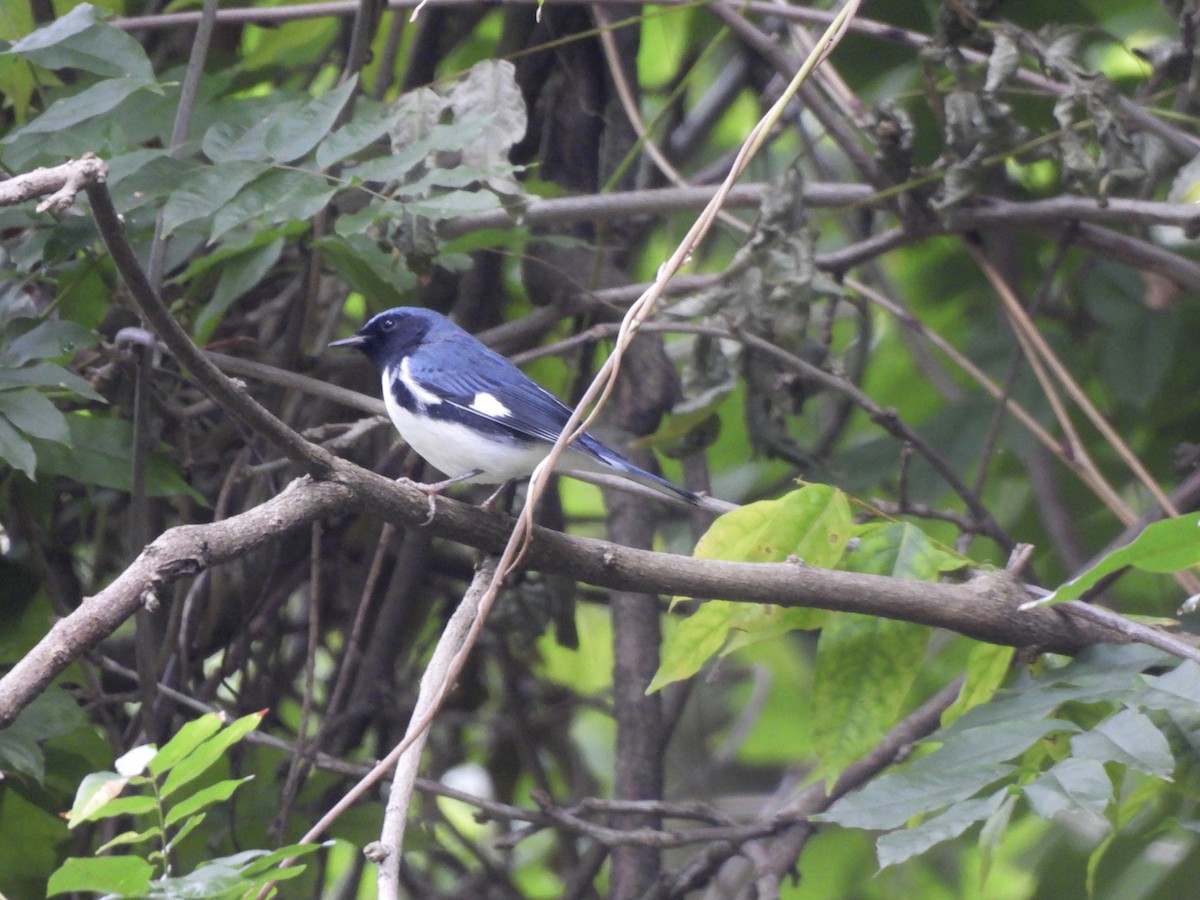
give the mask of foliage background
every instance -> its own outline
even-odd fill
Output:
[[[1023,578],[1053,588],[1158,512],[1153,494],[1077,411],[1070,440],[981,259],[1014,290],[1049,347],[1181,512],[1195,508],[1199,272],[1189,238],[1196,171],[1194,7],[1181,3],[925,4],[876,0],[771,138],[719,229],[695,252],[658,331],[636,341],[602,430],[638,454],[655,449],[668,477],[741,504],[786,495],[798,477],[845,490],[755,508],[773,528],[786,521],[809,563],[936,580],[950,549],[1001,569],[1017,541],[1036,547]],[[294,373],[375,395],[378,382],[363,361],[320,352],[371,313],[405,302],[451,312],[563,397],[579,396],[623,311],[679,240],[708,193],[652,193],[670,182],[639,139],[620,94],[628,89],[657,146],[689,185],[711,185],[806,51],[773,4],[544,5],[429,4],[420,13],[351,3],[337,15],[258,4],[259,18],[219,21],[183,134],[173,138],[195,26],[185,6],[44,1],[0,12],[1,164],[13,175],[93,152],[109,162],[109,186],[147,271],[198,345],[265,368],[222,363],[295,430],[388,477],[423,474],[391,434]],[[431,735],[405,850],[404,886],[414,896],[783,895],[806,896],[1176,896],[1197,877],[1192,670],[1138,649],[1093,649],[1074,662],[1008,650],[914,624],[792,610],[781,624],[735,607],[732,645],[721,621],[535,571],[507,591]],[[146,739],[162,743],[204,704],[240,715],[267,708],[262,728],[286,745],[238,744],[212,779],[255,776],[177,852],[179,870],[233,850],[294,842],[350,784],[346,768],[383,754],[402,736],[430,650],[470,576],[473,555],[458,544],[362,517],[338,518],[183,581],[71,668],[0,739],[0,892],[37,898],[54,868],[111,838],[102,825],[69,831],[61,818],[82,778]],[[0,210],[0,459],[0,661],[14,662],[171,525],[224,520],[277,494],[298,473],[152,346],[82,203],[52,217],[24,204]],[[907,768],[863,798],[902,797],[894,822],[835,805],[815,834],[797,813],[752,842],[744,829],[668,848],[607,838],[595,826],[654,829],[704,802],[713,827],[762,826],[806,784],[828,785],[932,699],[948,706],[965,671],[968,687],[937,743],[964,766],[929,765],[943,803]],[[706,524],[564,479],[540,511],[543,525],[686,553]],[[372,875],[358,850],[379,836],[381,804],[366,802],[335,824],[336,844],[285,888],[289,896],[372,896]],[[1105,587],[1101,604],[1158,621],[1173,615],[1184,593],[1171,578],[1134,571]],[[927,339],[932,334],[973,361],[1055,437],[1043,444]],[[984,725],[1029,737],[988,770],[957,741]],[[878,568],[818,554],[803,539],[878,542]],[[658,665],[660,630],[694,676],[645,696]],[[303,740],[327,755],[314,767],[288,748]],[[724,559],[749,527],[708,541]],[[610,799],[662,799],[672,807],[605,807]],[[488,799],[523,808],[537,825],[526,828]],[[870,511],[924,530],[881,529]],[[476,800],[438,797],[436,779]]]

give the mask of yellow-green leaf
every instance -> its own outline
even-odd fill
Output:
[[[777,499],[750,504],[719,517],[696,545],[695,557],[748,562],[780,562],[795,556],[810,565],[831,568],[838,562],[854,529],[849,502],[843,493],[827,485],[812,484]],[[774,605],[710,600],[681,624],[664,642],[662,661],[648,691],[694,675],[710,658],[790,631],[820,627],[829,615],[824,610],[779,607]]]

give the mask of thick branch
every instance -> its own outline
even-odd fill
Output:
[[[938,584],[813,568],[798,562],[767,564],[717,561],[629,548],[538,528],[528,559],[529,568],[567,575],[595,586],[652,593],[726,599],[863,613],[946,628],[983,641],[1071,654],[1098,642],[1128,642],[1131,638],[1099,623],[1075,620],[1062,606],[1017,612],[1016,607],[1029,598],[1017,582],[1003,573],[988,574],[965,584]],[[152,602],[175,580],[242,556],[319,518],[362,511],[402,526],[417,527],[429,516],[428,497],[414,486],[398,483],[343,461],[335,460],[333,480],[300,479],[267,503],[218,523],[174,527],[158,537],[114,582],[55,625],[45,637],[0,680],[0,728],[10,723],[62,670],[122,624],[144,603]],[[512,529],[511,517],[441,498],[429,526],[431,533],[491,552],[501,552]]]
[[[268,502],[239,515],[212,524],[179,526],[168,530],[147,546],[125,571],[96,596],[86,599],[73,613],[55,623],[48,633],[0,679],[0,729],[11,723],[21,709],[39,695],[56,675],[119,627],[141,607],[154,607],[174,581],[242,556],[274,540],[278,540],[319,517],[349,510],[355,496],[350,489],[330,482],[314,482],[300,478]]]
[[[54,167],[36,169],[0,182],[0,206],[15,205],[26,202],[36,197],[46,197],[35,209],[39,213],[48,211],[61,212],[69,207],[87,183],[105,177],[106,164],[90,153],[82,157]]]

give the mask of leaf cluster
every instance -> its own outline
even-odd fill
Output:
[[[77,891],[102,892],[109,895],[167,900],[177,898],[239,898],[273,883],[298,877],[304,865],[281,868],[283,861],[312,853],[320,847],[314,844],[285,846],[272,851],[247,849],[231,856],[212,859],[185,875],[172,875],[172,858],[180,842],[202,825],[214,805],[227,801],[248,778],[220,780],[180,797],[176,793],[204,775],[234,746],[261,723],[262,713],[249,715],[223,726],[220,716],[210,713],[184,725],[161,749],[146,744],[132,749],[115,762],[115,772],[90,773],[80,784],[68,818],[68,827],[75,828],[87,822],[128,816],[145,827],[122,831],[98,848],[94,857],[68,859],[50,877],[47,893],[51,896]],[[101,855],[120,847],[134,851],[116,855]],[[140,849],[143,844],[152,844],[154,849]]]

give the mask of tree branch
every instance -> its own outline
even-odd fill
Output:
[[[224,375],[196,346],[170,313],[138,262],[106,185],[107,168],[101,161],[91,180],[85,185],[98,231],[131,295],[147,321],[180,364],[187,368],[203,389],[217,402],[254,432],[266,438],[290,458],[315,475],[324,475],[331,471],[334,457],[323,449],[305,440],[251,397],[243,386]]]
[[[914,743],[926,737],[939,727],[942,713],[958,698],[964,679],[960,676],[928,700],[890,730],[868,754],[845,769],[828,792],[821,783],[810,785],[782,810],[784,814],[806,817],[828,809],[835,800],[861,787],[881,772],[905,757]],[[768,896],[772,885],[778,889],[782,875],[794,867],[806,842],[816,829],[805,821],[765,843],[762,854],[755,854],[756,884],[760,896]]]
[[[782,563],[725,562],[629,548],[537,528],[527,561],[531,569],[567,575],[600,587],[862,613],[944,628],[987,642],[1071,654],[1098,642],[1130,643],[1131,636],[1096,622],[1080,621],[1060,606],[1017,612],[1015,608],[1030,598],[1017,581],[1004,573],[984,574],[964,584],[928,583],[808,567],[800,560]],[[429,516],[428,496],[413,485],[398,483],[336,458],[329,481],[302,477],[265,504],[214,524],[177,526],[163,533],[115,580],[61,621],[0,680],[0,727],[6,726],[70,663],[113,632],[143,604],[152,603],[176,580],[243,556],[322,517],[364,512],[403,527],[419,527]],[[513,518],[440,497],[428,531],[489,552],[501,552],[511,532]],[[1174,648],[1175,655],[1200,661],[1200,653],[1183,645]]]
[[[0,181],[0,206],[16,205],[38,197],[46,197],[36,208],[37,212],[62,212],[71,206],[77,195],[87,183],[106,177],[107,167],[103,160],[90,153],[76,160],[72,160],[55,167],[40,168]]]
[[[429,721],[455,679],[454,662],[467,640],[473,622],[480,613],[480,606],[499,561],[491,557],[481,562],[470,585],[440,636],[430,661],[421,679],[419,691],[403,741],[409,745],[398,758],[386,806],[378,853],[377,888],[381,899],[399,897],[399,872],[407,815],[424,745],[427,738]]]

